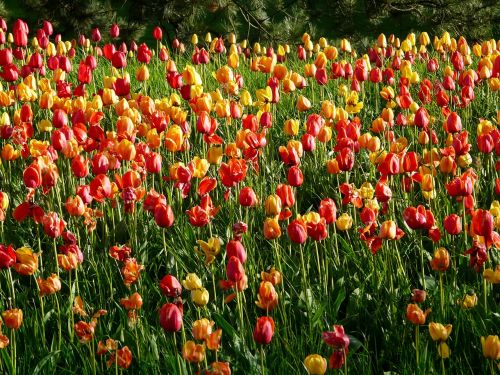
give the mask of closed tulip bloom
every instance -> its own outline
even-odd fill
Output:
[[[301,220],[297,219],[295,219],[288,225],[287,230],[288,235],[291,241],[295,243],[300,244],[304,243],[307,239],[308,235],[307,234],[307,227],[305,223]]]
[[[479,209],[473,212],[472,219],[472,228],[475,234],[486,237],[487,239],[491,238],[494,226],[494,222],[493,215],[487,210]]]
[[[112,66],[118,69],[127,67],[126,54],[120,51],[115,51],[112,57]]]
[[[205,306],[209,301],[209,294],[208,290],[202,287],[202,288],[194,290],[191,291],[191,298],[194,303],[198,306]]]
[[[160,41],[161,40],[163,35],[162,30],[161,28],[157,26],[153,30],[153,37],[158,41]]]
[[[335,223],[338,230],[343,231],[349,230],[352,227],[353,221],[352,217],[347,213],[343,213],[339,218],[338,216],[336,223]]]
[[[162,228],[167,228],[172,226],[174,222],[174,214],[172,209],[171,206],[162,204],[157,204],[154,210],[154,218],[157,225]]]
[[[159,312],[160,324],[163,329],[168,332],[176,332],[181,329],[183,316],[182,312],[176,304],[170,303],[165,303],[161,308]]]
[[[450,262],[450,257],[449,253],[445,248],[441,247],[434,252],[434,254],[433,259],[430,261],[431,267],[434,271],[444,272],[449,268]]]
[[[291,166],[288,172],[287,179],[289,184],[293,187],[298,187],[302,185],[304,179],[303,174],[299,167],[295,166]]]
[[[391,220],[387,220],[382,223],[380,230],[379,237],[383,239],[387,239],[392,240],[396,238],[397,232],[397,226],[395,222]]]
[[[270,344],[271,341],[274,334],[275,327],[274,320],[270,317],[264,316],[259,318],[258,318],[253,332],[253,336],[254,340],[257,344],[266,345]]]
[[[236,239],[233,239],[229,241],[228,242],[226,246],[226,252],[227,258],[230,258],[234,256],[238,258],[243,265],[245,263],[247,258],[247,254],[245,249],[241,241]]]
[[[255,191],[250,187],[245,187],[240,190],[239,197],[239,202],[241,206],[246,207],[252,207],[256,205],[258,201],[257,198]]]
[[[446,231],[450,234],[452,235],[456,235],[462,232],[462,224],[460,216],[456,214],[453,214],[446,216],[443,222],[443,226]]]
[[[258,307],[267,311],[271,311],[277,306],[278,302],[278,295],[272,283],[267,281],[262,281],[259,288],[258,301],[255,302]]]
[[[499,359],[500,359],[500,340],[498,336],[488,335],[490,336],[485,337],[481,337],[481,342],[483,353],[484,356],[495,361]]]
[[[16,253],[12,245],[8,245],[8,246],[0,244],[0,269],[13,267],[12,266],[16,263]]]
[[[245,273],[245,271],[241,262],[236,256],[232,256],[228,261],[226,271],[228,279],[233,282],[238,282],[244,277]]]
[[[447,346],[446,342],[440,342],[438,346],[438,354],[441,358],[445,359],[449,358],[450,354],[450,350],[448,344]]]
[[[119,37],[120,31],[119,26],[115,23],[113,23],[110,28],[110,37],[114,39]]]
[[[180,283],[177,278],[171,275],[165,275],[160,282],[160,288],[164,295],[168,297],[172,297],[174,298],[179,296],[182,292],[182,287]]]
[[[272,194],[274,195],[270,195],[266,198],[264,206],[265,206],[265,211],[267,216],[276,216],[280,214],[282,209],[282,205],[280,197],[276,194]]]
[[[2,312],[2,317],[5,324],[8,328],[12,329],[17,330],[21,327],[23,320],[23,311],[20,309],[15,308],[17,309],[12,309]]]
[[[310,375],[322,375],[326,373],[327,369],[327,359],[318,354],[311,354],[306,357],[304,361],[304,365]]]
[[[263,229],[264,237],[268,240],[272,240],[280,237],[281,235],[281,229],[278,220],[274,218],[266,218],[263,225]]]

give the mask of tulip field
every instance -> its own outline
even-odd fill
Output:
[[[331,373],[360,374],[495,374],[500,372],[500,40],[469,41],[459,35],[414,33],[404,36],[374,35],[368,47],[308,35],[282,44],[253,43],[236,37],[203,35],[168,43],[160,27],[154,28],[150,44],[121,40],[119,24],[106,31],[96,28],[70,41],[45,20],[39,29],[20,20],[0,23],[0,374],[8,374],[318,374]]]

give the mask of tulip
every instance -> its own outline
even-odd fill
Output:
[[[239,197],[239,202],[241,206],[246,207],[252,207],[256,205],[258,201],[257,198],[256,194],[252,188],[250,187],[245,187],[240,190]]]
[[[430,312],[430,310],[423,311],[415,304],[409,304],[407,307],[406,314],[406,318],[411,322],[416,325],[421,325],[425,324],[425,321],[427,316]]]
[[[337,230],[344,231],[348,230],[352,227],[353,221],[352,217],[347,213],[343,213],[340,217],[338,217],[336,222],[335,222]]]
[[[11,329],[16,330],[17,330],[21,327],[23,320],[23,311],[20,309],[11,309],[3,312],[2,313],[2,317],[6,326]]]
[[[500,340],[498,336],[496,336],[490,335],[485,338],[486,337],[481,337],[481,342],[483,353],[483,355],[487,358],[491,359],[494,361],[500,359]]]
[[[197,340],[203,341],[204,340],[209,337],[212,333],[212,329],[215,323],[214,321],[211,321],[205,318],[203,318],[195,321],[192,326],[192,331],[193,337]]]
[[[173,297],[174,298],[179,296],[182,292],[182,287],[178,280],[174,276],[170,275],[165,275],[160,282],[160,288],[163,293],[164,294],[169,297]]]
[[[227,276],[229,280],[236,283],[240,281],[244,277],[245,273],[245,271],[241,262],[240,259],[235,256],[231,256],[227,264],[226,273],[227,271]]]
[[[0,244],[0,269],[13,267],[12,266],[16,263],[16,253],[14,250],[12,245],[5,246]]]
[[[172,209],[169,205],[159,204],[155,206],[154,213],[154,218],[157,225],[162,228],[167,228],[172,226],[174,222],[174,214]]]
[[[277,219],[273,218],[266,218],[264,222],[263,229],[264,237],[268,240],[272,240],[280,237],[281,235],[281,230]]]
[[[199,345],[197,344],[193,341],[188,341],[184,344],[182,352],[183,356],[183,357],[186,361],[194,363],[198,363],[203,361],[205,357],[205,345]]]
[[[278,295],[272,283],[267,281],[262,281],[259,288],[258,301],[254,302],[258,307],[267,311],[271,311],[277,306],[278,302]]]
[[[461,233],[462,229],[462,224],[460,216],[459,216],[455,214],[451,214],[444,218],[443,225],[444,228],[449,234],[454,235]]]
[[[274,320],[270,317],[264,316],[259,318],[258,318],[253,332],[253,336],[254,340],[257,344],[266,345],[270,344],[271,341],[274,334],[275,327]]]
[[[446,341],[451,333],[452,329],[452,325],[450,324],[449,324],[445,326],[439,323],[438,323],[433,322],[429,323],[429,332],[433,341]]]
[[[190,273],[186,275],[186,279],[182,281],[182,285],[187,289],[191,291],[194,290],[202,288],[202,283],[200,279],[197,275],[193,273]]]
[[[61,282],[59,278],[56,274],[52,274],[50,277],[45,280],[41,278],[37,279],[38,288],[39,286],[40,296],[41,296],[53,294],[61,290]]]
[[[445,248],[441,247],[434,252],[434,256],[432,260],[430,261],[431,267],[434,271],[444,272],[449,268],[450,262],[450,256],[448,252]]]
[[[209,291],[204,288],[199,288],[201,289],[192,290],[191,293],[191,297],[193,301],[196,305],[201,307],[206,305],[209,301]]]
[[[326,373],[327,367],[327,362],[325,358],[318,354],[311,354],[306,357],[304,361],[304,365],[310,375],[322,375]]]
[[[170,303],[165,303],[161,308],[159,312],[160,320],[160,324],[163,329],[168,332],[176,332],[180,330],[182,325],[183,313],[176,304]]]
[[[115,23],[113,23],[110,28],[110,37],[114,39],[118,38],[120,33],[120,31],[119,26]]]

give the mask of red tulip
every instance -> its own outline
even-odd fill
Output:
[[[162,38],[163,33],[161,28],[157,26],[153,30],[153,36],[155,40],[160,41]]]
[[[473,212],[472,219],[472,227],[473,231],[476,235],[483,236],[487,239],[491,238],[494,227],[494,219],[492,214],[487,210],[479,209]]]
[[[337,154],[336,158],[339,168],[342,171],[351,171],[354,165],[355,157],[354,151],[351,148],[345,147],[340,150],[341,151]]]
[[[29,30],[28,26],[23,20],[19,19],[17,19],[14,24],[13,27],[13,32],[14,44],[19,47],[26,47],[28,43],[28,36]]]
[[[112,57],[112,66],[118,69],[127,67],[126,54],[120,51],[115,51]]]
[[[325,68],[320,68],[316,70],[315,75],[316,82],[320,85],[324,85],[327,84],[328,80],[328,76],[327,72]]]
[[[295,166],[292,166],[289,170],[288,172],[287,179],[289,183],[292,187],[298,187],[302,185],[303,183],[304,178],[302,172],[299,167]]]
[[[268,345],[271,341],[274,334],[275,327],[274,320],[270,317],[264,316],[257,319],[256,325],[253,332],[253,337],[255,342],[262,345]]]
[[[231,256],[227,264],[226,271],[228,279],[229,280],[235,283],[240,282],[238,281],[242,280],[245,275],[245,271],[241,262],[240,259],[235,256]]]
[[[5,246],[5,245],[0,244],[0,269],[5,268],[9,268],[13,266],[16,262],[16,254],[12,245]]]
[[[54,212],[50,212],[43,216],[42,220],[42,224],[44,229],[45,234],[52,238],[56,238],[62,235],[63,232],[66,225],[65,221],[59,218],[58,214]]]
[[[99,174],[91,181],[90,186],[90,194],[96,201],[101,202],[106,198],[110,198],[112,191],[111,186],[111,182],[107,176],[103,174]]]
[[[307,226],[302,220],[296,219],[289,224],[287,228],[287,232],[289,237],[292,242],[300,244],[304,243],[307,239],[308,235],[307,234]]]
[[[330,224],[335,223],[337,214],[337,208],[334,200],[330,198],[326,198],[326,199],[321,200],[318,212],[319,212],[320,217],[324,218],[327,224]]]
[[[93,42],[98,43],[102,39],[100,31],[98,28],[93,28],[91,32],[91,37]]]
[[[149,48],[145,43],[143,43],[138,47],[137,56],[137,60],[148,65],[152,57],[152,52]]]
[[[456,214],[451,214],[444,218],[443,225],[444,228],[449,234],[454,235],[461,233],[462,229],[462,224],[460,216]]]
[[[174,214],[172,209],[169,205],[159,204],[155,206],[154,213],[154,218],[157,225],[163,228],[170,227],[173,225],[174,221]]]
[[[276,194],[280,197],[281,201],[283,207],[292,207],[295,203],[295,197],[291,185],[279,184],[276,189]]]
[[[168,332],[176,332],[180,330],[182,326],[183,313],[176,304],[170,303],[165,303],[161,308],[159,312],[160,324],[163,329]]]
[[[115,23],[113,23],[110,28],[110,37],[114,39],[119,37],[120,31],[119,26]]]
[[[160,288],[165,296],[175,298],[181,295],[182,291],[182,287],[180,283],[177,278],[171,275],[165,275],[160,282]]]
[[[414,123],[418,128],[423,129],[427,129],[428,126],[430,122],[430,117],[428,112],[426,108],[422,106],[417,111],[415,115],[414,122]]]
[[[232,239],[227,243],[226,248],[226,254],[227,258],[232,258],[233,256],[239,259],[242,265],[246,262],[247,256],[246,251],[242,243],[238,240]]]
[[[460,116],[455,112],[451,112],[449,116],[447,118],[445,125],[445,130],[450,133],[456,133],[461,131],[462,129],[462,124]]]
[[[34,162],[28,167],[24,170],[23,175],[24,184],[27,188],[31,188],[35,189],[41,186],[42,182],[42,172],[40,166],[36,163]]]
[[[162,158],[161,154],[154,152],[150,152],[150,153],[146,155],[146,169],[149,173],[153,173],[155,174],[160,173],[162,165]]]
[[[245,187],[240,190],[239,197],[239,202],[241,206],[246,207],[252,207],[256,205],[258,200],[257,199],[256,193],[254,191],[251,187]]]

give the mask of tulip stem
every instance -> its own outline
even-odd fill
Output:
[[[443,278],[443,273],[441,272],[439,273],[440,291],[440,297],[441,313],[444,319],[444,297]]]
[[[17,371],[16,360],[16,346],[15,329],[12,330],[11,339],[11,356],[12,370],[12,374],[15,375]]]
[[[487,297],[488,289],[487,282],[486,278],[483,278],[483,296],[485,312],[486,313],[488,312]],[[486,267],[485,265],[484,268]]]
[[[181,369],[181,365],[178,353],[178,349],[177,345],[176,336],[175,332],[173,332],[173,336],[174,350],[174,354],[175,354],[178,368],[178,372],[180,375],[182,371]]]
[[[265,362],[265,357],[263,345],[260,346],[260,350],[261,368],[261,374],[264,375],[266,373]]]
[[[418,373],[419,365],[419,326],[417,323],[415,330],[415,341],[416,357],[416,361],[417,371]]]
[[[15,292],[14,283],[12,275],[11,269],[12,268],[8,267],[8,274],[9,284],[11,292],[11,296],[13,305],[14,307],[16,303],[16,296]]]
[[[446,373],[445,368],[444,359],[441,355],[441,365],[442,375],[445,375]]]
[[[423,290],[426,290],[426,285],[425,270],[424,257],[424,253],[423,240],[421,235],[420,238],[420,250],[421,266],[421,270],[422,280]]]
[[[58,256],[57,249],[56,240],[54,237],[53,242],[53,247],[55,259],[55,261],[57,273],[58,279],[59,277],[59,271]]]

